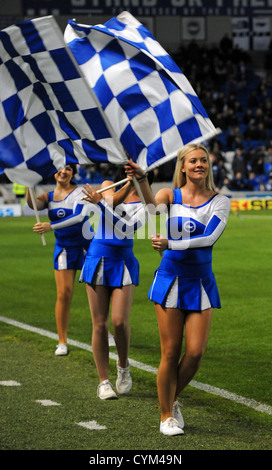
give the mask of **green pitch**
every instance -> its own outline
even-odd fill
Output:
[[[175,450],[271,450],[272,446],[272,396],[271,392],[272,342],[271,276],[272,270],[272,211],[253,212],[230,215],[228,227],[215,246],[213,268],[221,295],[222,309],[215,312],[207,351],[195,380],[197,384],[205,384],[233,394],[233,399],[203,391],[192,385],[188,386],[181,397],[185,426],[185,435],[171,438],[159,434],[160,413],[156,388],[156,374],[132,366],[133,387],[130,394],[113,401],[103,402],[96,397],[97,377],[92,352],[73,345],[69,347],[70,352],[67,357],[54,357],[56,340],[0,321],[0,354],[1,358],[0,385],[0,444],[2,450]],[[0,218],[1,268],[1,292],[0,315],[56,334],[54,314],[55,286],[52,259],[54,240],[53,233],[46,234],[46,247],[42,245],[40,237],[31,231],[35,221],[32,217]],[[153,304],[146,298],[154,272],[160,261],[158,254],[152,250],[150,239],[141,235],[135,239],[134,251],[140,263],[140,285],[136,288],[131,317],[131,337],[130,358],[157,369],[160,357],[159,337]],[[68,337],[91,347],[91,321],[84,284],[76,282]],[[116,362],[110,360],[111,380],[115,385],[116,375]],[[265,412],[254,409],[254,402],[267,406]],[[249,401],[249,405],[234,400],[237,396]],[[21,385],[15,386],[3,385],[7,381],[15,381]],[[50,400],[53,404],[46,406],[40,400]],[[81,424],[91,422],[90,430]],[[116,353],[113,346],[109,351]]]

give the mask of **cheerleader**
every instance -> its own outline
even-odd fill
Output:
[[[212,268],[212,248],[225,229],[230,209],[230,202],[227,197],[214,191],[211,163],[207,149],[202,144],[187,144],[178,154],[174,177],[174,190],[167,188],[161,189],[154,198],[142,169],[131,161],[126,170],[129,177],[135,172],[146,202],[154,206],[154,214],[163,206],[167,211],[167,239],[157,234],[152,240],[152,247],[164,255],[156,272],[149,293],[149,299],[154,302],[158,322],[161,344],[161,359],[157,376],[157,386],[161,412],[160,432],[167,435],[183,434],[184,423],[177,397],[195,375],[199,367],[206,348],[214,309],[221,307],[219,294]],[[185,354],[181,357],[183,332],[185,337]]]
[[[130,326],[129,319],[135,287],[139,284],[139,264],[133,252],[133,239],[135,231],[144,225],[146,221],[146,211],[131,181],[118,191],[111,189],[101,193],[94,191],[90,185],[85,186],[86,200],[99,206],[101,211],[98,227],[92,243],[87,253],[80,281],[85,282],[93,325],[92,346],[100,383],[97,390],[97,396],[101,399],[107,399],[118,398],[109,379],[109,356],[108,335],[109,313],[111,301],[111,314],[114,336],[118,354],[117,369],[116,389],[119,394],[126,394],[131,390],[132,382],[128,357],[130,338]],[[104,181],[101,188],[105,188],[110,185],[112,181]]]
[[[38,234],[42,234],[53,230],[55,235],[54,264],[55,279],[57,292],[57,297],[55,307],[55,313],[59,342],[54,353],[58,356],[64,356],[68,354],[67,339],[67,335],[70,317],[70,308],[73,294],[75,274],[77,270],[81,270],[84,262],[84,258],[94,234],[89,218],[92,207],[82,200],[82,188],[76,186],[72,179],[76,172],[76,164],[69,164],[55,174],[56,186],[54,190],[49,192],[44,193],[36,197],[36,205],[38,210],[42,210],[48,207],[48,215],[51,222],[39,222],[34,225],[33,231]],[[33,209],[33,205],[28,189],[26,196],[29,207]]]

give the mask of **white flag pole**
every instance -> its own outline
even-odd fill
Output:
[[[37,222],[40,223],[40,220],[37,208],[35,196],[34,190],[33,188],[29,188],[29,192],[31,197],[31,199]],[[44,234],[41,234],[42,242],[43,245],[46,246],[46,242],[45,239]]]
[[[138,194],[141,200],[145,206],[146,206],[150,224],[152,231],[152,235],[155,236],[156,236],[156,229],[152,219],[151,216],[150,212],[148,211],[148,207],[146,203],[142,192],[140,188],[140,186],[135,176],[132,177],[132,178]],[[129,181],[129,178],[125,178],[125,179],[119,181],[111,185],[96,191],[97,193],[101,193],[119,185],[120,185]]]
[[[132,177],[132,178],[138,194],[142,202],[145,206],[147,211],[148,217],[148,218],[152,232],[152,234],[155,238],[156,236],[156,229],[154,224],[150,213],[148,209],[148,205],[147,205],[142,192],[140,188],[140,186],[134,174]]]
[[[111,185],[101,189],[97,191],[97,193],[101,193],[108,190],[109,189],[113,188],[127,182],[128,180],[129,182],[129,178],[125,178],[125,179],[119,181]]]
[[[140,188],[140,186],[134,174],[132,177],[132,178],[138,194],[146,208],[147,213],[148,217],[148,221],[150,224],[150,225],[152,232],[152,236],[155,237],[156,237],[156,228],[153,222],[148,206],[145,201],[143,194]],[[163,256],[162,252],[159,252],[159,253],[161,257]]]
[[[138,194],[141,200],[145,206],[147,211],[149,221],[153,236],[156,236],[156,229],[150,213],[149,211],[139,184],[135,176],[132,177],[132,178]],[[97,191],[97,193],[101,193],[119,185],[120,185],[129,181],[129,177],[119,181],[111,185],[101,189]]]

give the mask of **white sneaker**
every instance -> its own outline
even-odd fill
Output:
[[[161,422],[160,423],[160,432],[164,434],[165,435],[171,436],[175,435],[184,434],[184,431],[179,427],[178,422],[175,418],[171,417],[166,420],[167,421]]]
[[[114,337],[109,331],[108,336],[108,344],[111,348],[111,346],[116,346],[115,339],[114,341]]]
[[[64,356],[68,354],[68,349],[66,344],[59,344],[56,346],[55,355],[58,356]]]
[[[180,410],[180,406],[178,402],[179,401],[175,401],[173,405],[173,409],[172,410],[173,416],[178,422],[179,427],[182,429],[184,428],[184,420],[182,414]]]
[[[126,368],[121,368],[117,363],[117,374],[118,372],[116,383],[116,387],[119,394],[125,394],[129,392],[132,386],[132,379],[130,375],[130,368],[129,364]]]
[[[103,400],[112,399],[118,398],[112,387],[112,384],[108,381],[110,380],[106,380],[104,381],[98,385],[97,392],[97,396],[101,399]]]

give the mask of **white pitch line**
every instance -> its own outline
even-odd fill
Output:
[[[55,402],[50,400],[43,399],[41,400],[36,400],[36,402],[41,404],[43,406],[60,406],[60,403]]]
[[[98,424],[96,421],[89,421],[87,422],[80,422],[75,424],[79,424],[77,425],[81,426],[90,430],[103,430],[107,429],[107,427],[103,425]]]
[[[257,411],[270,415],[272,415],[272,407],[268,405],[260,403],[252,399],[247,398],[225,390],[192,380],[189,385],[200,390],[207,392],[249,407]],[[0,316],[0,321],[31,332],[54,339],[58,341],[58,335],[49,331],[32,326],[6,317]],[[130,365],[136,368],[155,374],[157,374],[157,368],[142,363],[129,358]],[[67,343],[76,347],[92,352],[92,347],[88,344],[70,339],[68,339]],[[118,355],[114,353],[110,352],[109,357],[114,360],[118,360]]]
[[[21,386],[21,384],[16,381],[10,380],[8,381],[0,381],[0,385],[5,386]]]

